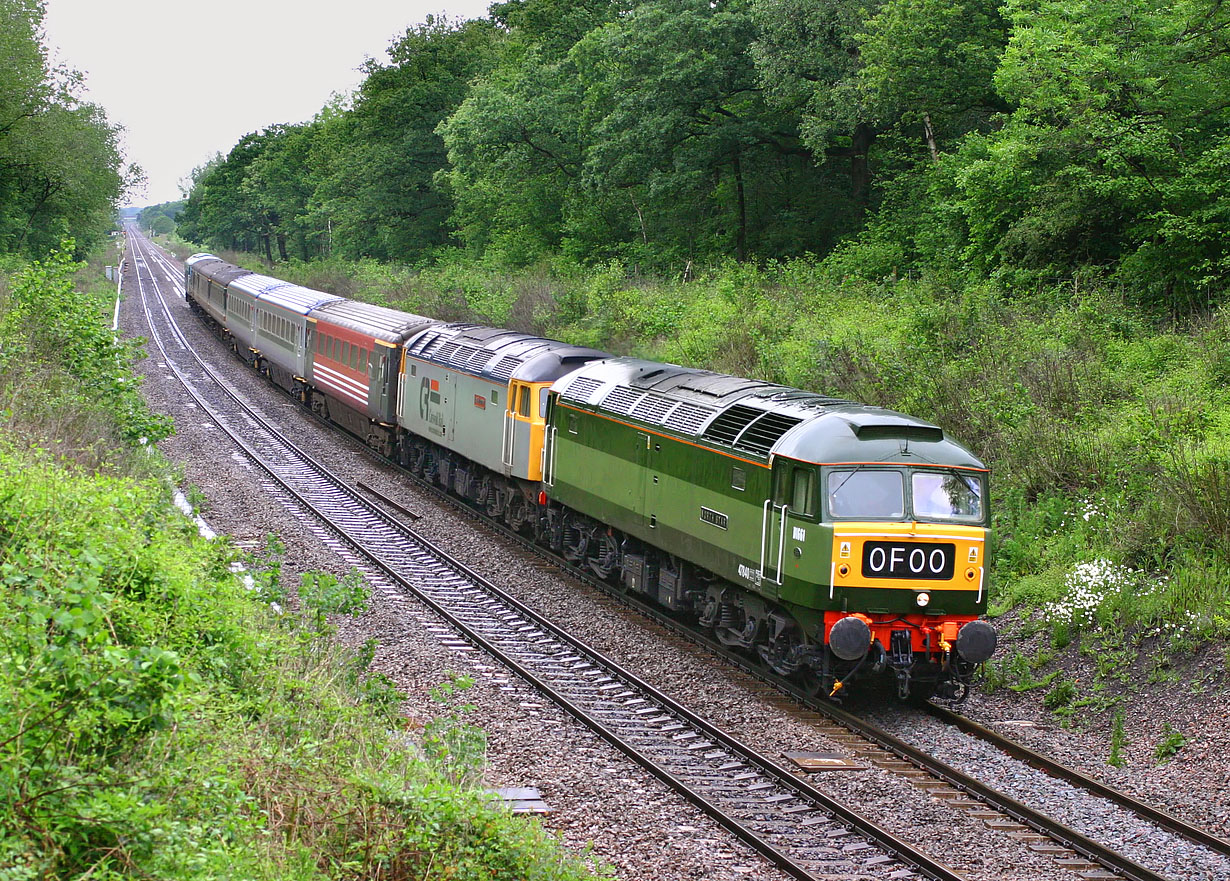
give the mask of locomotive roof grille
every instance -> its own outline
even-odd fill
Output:
[[[666,426],[688,434],[697,435],[704,424],[716,411],[712,409],[685,402],[681,402],[676,409],[669,414],[665,421]]]
[[[742,432],[733,445],[736,448],[758,453],[767,454],[784,434],[802,421],[801,419],[772,412],[767,412],[762,416],[749,424]]]
[[[767,412],[762,410],[736,404],[723,412],[715,419],[704,432],[702,438],[732,447],[744,429],[753,421]]]
[[[636,418],[659,425],[664,424],[664,418],[678,402],[659,395],[646,394],[634,408],[632,414]]]
[[[603,381],[590,377],[579,377],[560,393],[562,398],[579,403],[588,404],[591,394],[604,385]]]
[[[645,392],[621,386],[616,386],[601,402],[602,407],[610,411],[624,415],[631,415],[634,408],[645,396]]]
[[[520,359],[512,356],[504,356],[495,366],[491,371],[493,377],[500,380],[507,381],[511,379],[513,372],[524,362]]]
[[[461,346],[457,342],[451,340],[447,341],[442,341],[442,343],[438,348],[433,350],[430,354],[434,356],[434,360],[440,361],[446,363],[451,363],[452,355]]]
[[[468,351],[464,364],[459,363],[457,366],[470,372],[479,372],[492,359],[492,353],[486,349],[475,347]],[[458,360],[460,360],[460,351],[458,354]]]

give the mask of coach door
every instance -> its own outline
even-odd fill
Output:
[[[393,394],[392,372],[393,354],[401,351],[376,341],[370,354],[370,362],[368,366],[369,382],[372,389],[373,403],[382,421],[393,422],[396,402],[390,398]]]

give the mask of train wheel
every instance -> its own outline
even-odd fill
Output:
[[[601,579],[608,580],[614,572],[618,569],[620,561],[619,544],[614,536],[609,530],[601,535],[593,542],[592,553],[587,562],[591,570]]]
[[[592,527],[588,526],[579,516],[570,513],[565,516],[563,525],[562,546],[563,557],[570,562],[579,563],[587,557]]]
[[[509,528],[519,533],[529,521],[531,509],[529,504],[522,494],[514,488],[504,514],[504,519]]]

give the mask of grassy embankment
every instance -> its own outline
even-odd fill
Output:
[[[514,273],[457,264],[415,272],[371,263],[281,264],[265,271],[324,290],[448,319],[478,320],[635,355],[752,376],[901,410],[934,421],[977,452],[993,468],[994,554],[992,610],[1025,639],[1007,645],[988,670],[987,686],[1039,691],[1048,707],[1063,715],[1107,718],[1134,688],[1192,677],[1192,660],[1214,656],[1215,677],[1224,685],[1230,662],[1230,321],[1225,307],[1179,322],[1135,308],[1130,291],[1103,283],[1067,283],[1011,295],[989,283],[861,276],[857,253],[823,262],[800,260],[764,267],[720,265],[690,281],[643,279],[618,264],[593,271],[555,265]],[[1077,684],[1053,661],[1064,651],[1079,651],[1093,668],[1093,676]]]
[[[130,368],[137,347],[115,342],[109,328],[113,290],[96,265],[87,271],[55,255],[42,266],[0,265],[0,709],[0,880],[24,879],[420,879],[443,878],[573,879],[590,876],[581,862],[560,852],[536,823],[494,809],[478,787],[483,741],[443,690],[440,717],[414,722],[398,714],[400,695],[387,679],[368,670],[372,647],[349,651],[332,641],[328,613],[358,613],[367,597],[362,582],[317,573],[305,578],[294,611],[288,611],[275,550],[247,562],[255,579],[246,585],[232,566],[244,557],[225,541],[206,541],[171,503],[174,472],[149,446],[171,430],[166,420],[145,409]]]

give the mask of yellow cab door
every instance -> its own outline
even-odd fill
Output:
[[[541,454],[545,423],[543,411],[548,384],[537,384],[514,381],[510,383],[508,400],[509,405],[505,412],[502,458],[506,474],[534,481],[541,480]]]

